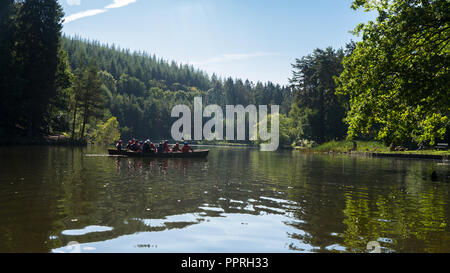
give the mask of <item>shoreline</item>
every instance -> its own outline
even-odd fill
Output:
[[[450,159],[450,151],[444,150],[433,149],[433,147],[428,147],[424,150],[414,150],[416,149],[401,151],[391,151],[390,148],[377,141],[348,141],[330,141],[315,147],[303,148],[299,147],[295,147],[296,150],[306,152],[317,153],[338,154],[357,155],[374,157],[395,158],[418,159],[424,159],[441,160]]]
[[[363,156],[377,158],[393,158],[414,159],[437,160],[450,160],[450,155],[440,155],[429,153],[399,153],[398,152],[394,153],[383,152],[357,151],[342,152],[326,151],[315,151],[311,149],[298,149],[298,148],[294,150],[305,153],[323,154],[334,155],[334,154],[338,155],[359,156]]]
[[[316,150],[313,148],[289,147],[280,147],[279,150],[286,150],[297,151],[303,153],[326,154],[332,155],[337,154],[337,155],[364,156],[376,158],[400,158],[409,159],[442,160],[450,160],[450,153],[440,154],[422,152],[419,153],[410,151],[402,152],[387,152],[365,151],[350,151]],[[71,141],[71,139],[63,138],[56,136],[51,136],[47,137],[36,137],[31,139],[22,137],[14,139],[0,139],[0,147],[15,146],[48,146],[85,147],[89,144],[85,141]],[[241,148],[258,148],[258,145],[231,143],[215,143],[207,144],[197,143],[193,142],[190,146],[205,147]]]
[[[30,138],[26,137],[4,138],[0,138],[0,147],[15,146],[13,145],[22,146],[67,146],[80,147],[84,147],[88,145],[86,141],[79,141],[81,140],[73,141],[62,136],[44,136],[46,137],[40,136],[42,137],[36,137]]]
[[[399,153],[371,153],[369,154],[373,157],[378,157],[397,158],[402,158],[421,159],[429,159],[440,160],[449,159],[450,157],[450,156],[432,154],[428,154],[424,153],[424,154],[404,153],[405,154]]]

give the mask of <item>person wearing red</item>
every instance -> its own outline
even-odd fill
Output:
[[[135,152],[139,152],[140,150],[140,146],[141,146],[139,142],[136,140],[135,140],[133,144],[130,146],[130,150],[134,151]]]
[[[173,145],[172,150],[172,152],[181,152],[181,150],[178,142],[177,141],[175,145]]]
[[[164,153],[170,153],[171,149],[170,151],[170,147],[167,140],[164,142]]]
[[[191,146],[189,146],[187,142],[185,142],[183,147],[182,149],[182,153],[186,153],[193,152],[193,150]]]
[[[157,147],[152,143],[154,142],[150,142],[149,147],[150,145],[150,150],[154,152],[155,153],[157,153],[158,152]]]

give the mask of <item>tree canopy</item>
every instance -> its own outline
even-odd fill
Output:
[[[336,88],[334,77],[339,75],[343,71],[342,62],[344,55],[344,49],[335,50],[331,48],[324,49],[317,49],[311,54],[299,59],[292,65],[293,69],[293,75],[290,80],[291,86],[295,93],[295,98],[290,117],[293,118],[294,126],[300,129],[300,134],[302,138],[313,140],[317,142],[322,142],[344,138],[347,129],[344,123],[344,119],[346,112],[343,101],[335,94]]]
[[[57,0],[29,0],[27,1],[2,1],[1,8],[0,32],[1,36],[0,42],[2,75],[0,79],[0,87],[2,91],[1,123],[2,127],[12,130],[19,128],[26,128],[29,136],[39,134],[43,131],[47,131],[51,113],[54,108],[50,106],[60,90],[69,87],[64,67],[66,59],[61,51],[61,35],[63,15],[62,9]]]
[[[367,11],[378,11],[378,17],[375,22],[359,25],[354,32],[362,37],[362,41],[358,42],[352,54],[344,59],[344,70],[337,80],[338,86],[338,94],[350,96],[350,109],[346,120],[349,125],[348,137],[372,136],[384,141],[386,144],[413,141],[417,142],[428,141],[432,144],[443,138],[449,126],[450,99],[450,69],[450,2],[446,0],[383,0],[379,1],[355,0],[352,6],[353,10],[363,8]]]

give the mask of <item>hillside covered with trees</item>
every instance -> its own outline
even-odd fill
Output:
[[[89,61],[95,60],[102,83],[101,89],[107,99],[107,108],[113,116],[117,117],[121,127],[121,133],[124,138],[135,137],[142,138],[146,137],[157,138],[170,138],[170,130],[173,123],[176,119],[171,119],[171,109],[178,104],[193,105],[194,97],[201,96],[204,104],[216,104],[220,106],[242,104],[269,105],[273,104],[281,105],[281,112],[285,113],[289,112],[293,96],[291,89],[270,82],[266,83],[255,83],[232,78],[222,79],[214,75],[210,77],[205,73],[190,66],[165,61],[145,53],[132,52],[96,42],[85,41],[77,37],[73,38],[63,37],[62,42],[63,48],[68,54],[72,70],[76,71],[88,65]]]

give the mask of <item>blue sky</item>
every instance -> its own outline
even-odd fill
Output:
[[[291,74],[291,65],[295,60],[310,53],[316,48],[324,48],[330,46],[337,48],[342,47],[349,41],[357,38],[348,32],[360,23],[375,19],[374,14],[350,10],[351,0],[127,0],[60,0],[67,18],[63,30],[68,35],[75,35],[109,44],[113,43],[120,47],[144,51],[170,61],[173,60],[179,63],[188,63],[210,74],[215,73],[220,76],[247,79],[254,81],[270,81],[285,85]]]

